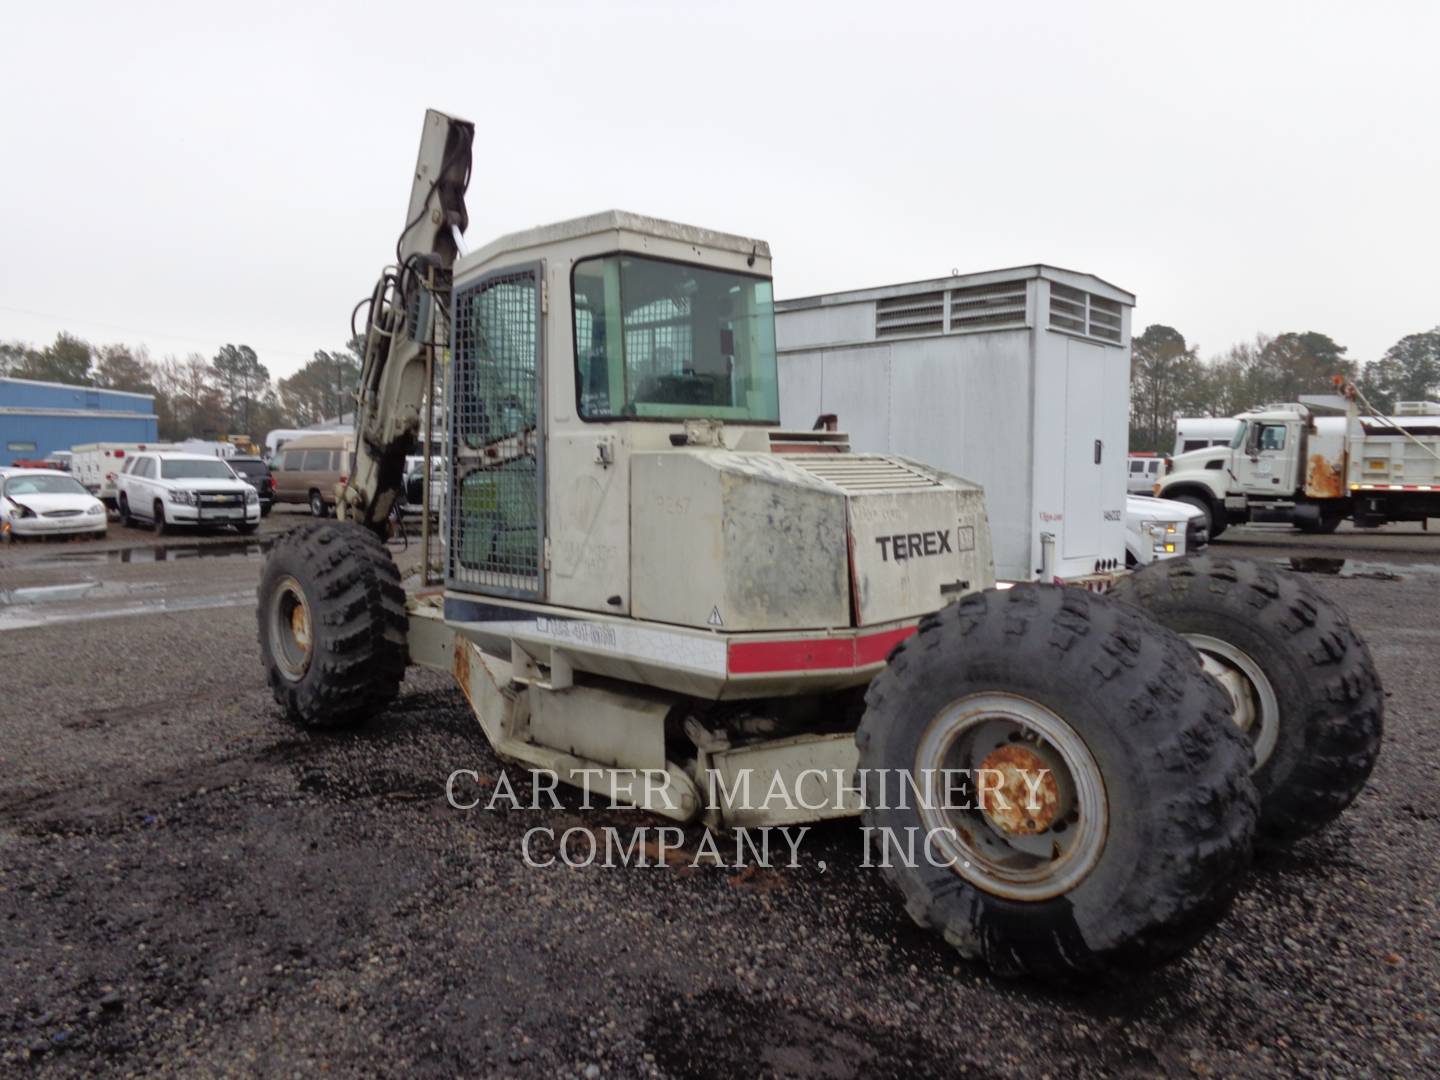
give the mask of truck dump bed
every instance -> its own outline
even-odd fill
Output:
[[[1403,431],[1369,419],[1358,424],[1347,440],[1348,460],[1347,483],[1351,490],[1387,489],[1392,490],[1440,490],[1440,418],[1424,418],[1404,424]]]

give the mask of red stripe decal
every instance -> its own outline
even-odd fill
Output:
[[[728,646],[728,672],[736,675],[808,670],[846,670],[882,662],[894,646],[916,632],[916,626],[909,626],[855,638],[824,638],[753,642],[733,641]]]
[[[856,666],[864,666],[885,661],[892,649],[901,642],[917,633],[918,627],[913,625],[864,637],[856,640]]]

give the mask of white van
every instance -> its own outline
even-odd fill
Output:
[[[1127,493],[1148,496],[1153,494],[1153,489],[1161,474],[1164,458],[1151,454],[1131,454],[1128,459]]]
[[[140,443],[102,442],[74,446],[71,450],[70,473],[92,494],[113,509],[116,499],[115,477],[123,471],[128,455],[146,451],[169,451],[177,449],[172,443]]]

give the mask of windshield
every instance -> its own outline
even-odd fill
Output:
[[[1243,420],[1239,425],[1229,444],[1230,448],[1237,449],[1243,446],[1247,424]]]
[[[779,423],[772,283],[766,279],[648,258],[615,255],[578,262],[572,275],[578,412],[585,419],[671,420],[705,418],[742,422]]]
[[[72,478],[64,475],[24,475],[11,478],[4,483],[4,493],[8,496],[37,495],[89,495],[88,491],[78,482]]]
[[[235,471],[248,477],[263,476],[267,470],[265,464],[259,461],[237,460],[232,460],[228,463]]]
[[[227,464],[219,459],[209,460],[180,460],[162,460],[162,468],[161,475],[163,479],[237,479]]]

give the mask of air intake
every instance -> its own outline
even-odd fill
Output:
[[[876,302],[875,336],[879,338],[943,333],[944,327],[944,293],[933,292],[888,298]]]
[[[793,464],[851,494],[881,491],[940,487],[940,483],[929,476],[886,457],[871,455],[838,454],[834,455],[809,455],[793,459]]]
[[[950,332],[962,332],[967,330],[1011,327],[1022,327],[1026,326],[1026,281],[1021,280],[1009,282],[958,288],[950,291]]]
[[[1052,282],[1050,286],[1050,325],[1055,328],[1119,344],[1122,337],[1121,304],[1086,292]]]

